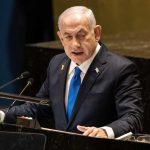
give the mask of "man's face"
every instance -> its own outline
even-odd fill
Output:
[[[100,26],[91,27],[88,20],[85,16],[81,16],[74,14],[76,15],[72,15],[64,17],[63,20],[60,25],[60,31],[57,32],[62,44],[64,47],[66,55],[73,61],[78,64],[80,65],[81,64],[89,58],[90,58],[93,53],[94,52],[97,45],[97,43],[100,39],[100,34],[101,30]]]

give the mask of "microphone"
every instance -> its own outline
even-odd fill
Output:
[[[34,126],[34,129],[37,124],[36,120],[33,120],[32,117],[28,117],[22,116],[21,117],[17,117],[16,124],[19,125],[24,125],[22,126],[33,128]],[[33,84],[34,80],[33,78],[29,78],[25,86],[22,91],[21,91],[19,95],[23,95],[22,94],[27,88],[28,87]],[[17,100],[14,100],[13,102],[7,110],[7,112],[12,108]]]
[[[33,85],[31,84],[35,81],[34,80],[33,78],[29,78],[27,82],[27,83],[23,89],[19,94],[19,95],[23,95],[21,94],[26,90],[28,86]],[[8,108],[5,114],[13,107],[17,100],[14,100]],[[20,77],[21,77],[21,76],[20,75]]]
[[[0,90],[14,82],[21,79],[26,78],[28,77],[30,73],[27,71],[24,72],[18,77],[6,83],[1,86],[0,85]]]
[[[20,76],[20,77],[17,78],[21,79],[26,78],[30,75],[29,71],[27,71],[23,72]]]
[[[27,82],[27,83],[23,89],[20,93],[19,95],[23,95],[22,94],[27,88],[29,86],[33,84],[34,80],[33,78],[29,78]]]

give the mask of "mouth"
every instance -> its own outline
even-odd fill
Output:
[[[84,53],[82,52],[72,52],[72,54],[77,55],[75,56],[81,55]]]

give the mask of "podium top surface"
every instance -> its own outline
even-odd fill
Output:
[[[59,50],[63,50],[63,47],[61,43],[59,42],[61,41],[46,41],[48,42],[43,42],[30,44],[26,44],[27,47],[34,47],[41,48],[52,49]]]
[[[101,42],[102,41],[108,47],[110,51],[117,53],[124,56],[131,57],[135,57],[139,58],[150,59],[150,40],[149,42],[150,33],[139,33],[131,34],[127,33],[129,34],[124,34],[124,36],[119,35],[119,34],[108,36],[102,36]],[[63,50],[63,48],[60,42],[61,41],[47,41],[49,42],[45,42],[30,44],[25,45],[28,47],[34,47],[43,48],[59,50]]]

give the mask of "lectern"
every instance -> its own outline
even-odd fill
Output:
[[[19,150],[25,150],[24,147],[29,146],[25,149],[30,150],[42,150],[42,148],[46,150],[150,150],[150,144],[148,143],[144,143],[133,141],[127,141],[112,139],[95,138],[91,137],[84,136],[80,134],[73,133],[57,130],[44,128],[40,127],[40,129],[31,128],[25,127],[21,125],[14,125],[2,123],[0,125],[0,149],[7,150],[7,148],[11,145],[12,148],[15,145],[19,144],[17,147],[22,146]],[[6,98],[15,98],[18,100],[31,101],[36,103],[42,101],[36,101],[36,99],[29,97],[13,95],[14,94],[2,93],[0,91],[0,97]],[[8,147],[5,143],[9,143]],[[1,146],[3,146],[6,148],[1,148]],[[17,148],[14,150],[18,150]]]
[[[6,132],[9,134],[6,136],[11,137],[11,131],[12,133],[21,134],[22,132],[22,136],[25,136],[24,139],[27,135],[24,133],[30,133],[28,134],[35,133],[38,135],[43,134],[46,136],[46,141],[45,150],[150,150],[150,144],[146,143],[141,143],[134,141],[127,141],[111,139],[94,138],[72,133],[60,131],[59,130],[47,129],[33,129],[20,126],[5,124],[0,124],[0,131]],[[7,138],[6,141],[3,140],[3,142],[8,142],[7,141],[7,139],[10,139],[11,141],[11,138]],[[1,141],[2,143],[1,138],[0,140],[0,145],[2,144]],[[39,141],[37,140],[36,144],[39,144]],[[20,141],[22,140],[20,136]],[[33,136],[32,134],[31,137]],[[35,150],[37,149],[32,149]]]
[[[3,150],[45,150],[46,138],[47,137],[43,134],[39,133],[32,133],[16,132],[0,131],[0,149]]]

